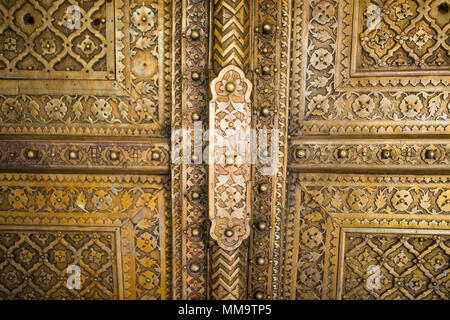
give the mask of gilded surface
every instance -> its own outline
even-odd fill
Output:
[[[70,2],[24,1],[1,3],[0,18],[2,34],[0,41],[0,53],[2,63],[6,66],[0,77],[20,79],[0,80],[0,132],[4,134],[101,135],[169,136],[169,117],[171,102],[171,12],[171,1],[151,1],[116,0],[112,1],[84,1],[77,14],[71,12],[78,9],[69,6]],[[9,49],[12,37],[16,37],[17,57],[13,58]],[[28,63],[24,72],[20,71],[21,59]],[[10,15],[15,16],[14,25],[5,18]],[[46,55],[47,43],[53,50]],[[91,79],[98,79],[93,87]],[[99,67],[105,71],[96,71]],[[45,42],[42,49],[41,40]],[[29,70],[29,65],[35,69]]]
[[[3,289],[6,298],[20,298],[22,293],[14,288],[32,286],[33,281],[39,282],[40,276],[52,279],[52,295],[40,296],[41,291],[36,289],[36,297],[63,298],[93,297],[96,291],[100,297],[127,299],[167,299],[166,291],[171,279],[167,269],[170,265],[170,235],[165,234],[170,230],[170,205],[167,185],[169,179],[157,176],[125,176],[109,177],[90,175],[85,176],[67,175],[28,175],[1,174],[0,222],[3,237],[12,237],[18,241],[2,242],[1,265],[8,265],[15,282]],[[68,263],[80,263],[79,267],[86,272],[87,282],[96,290],[74,291],[69,293],[61,288],[65,286],[65,278],[61,279],[64,264],[56,262],[54,254],[59,247],[61,256],[65,255]],[[107,267],[116,270],[108,275],[115,281],[110,282],[104,272]],[[19,265],[24,255],[31,258],[27,266]],[[38,240],[40,233],[49,238],[40,244]],[[31,253],[20,253],[21,244]],[[81,235],[79,239],[69,240],[78,233]]]
[[[180,135],[174,135],[172,142],[173,161],[172,166],[173,235],[174,241],[174,288],[173,299],[205,299],[207,295],[207,227],[207,168],[200,158],[193,162],[192,155],[195,136],[193,135],[194,121],[201,122],[201,128],[207,128],[208,85],[207,80],[209,33],[209,8],[208,1],[188,0],[186,1],[174,1],[174,23],[173,92],[172,131],[184,129],[192,130],[190,140]],[[182,153],[181,147],[182,143],[189,146],[187,155]],[[186,161],[182,162],[183,157]]]
[[[342,292],[340,294],[345,299],[417,300],[421,299],[446,300],[450,298],[449,274],[450,242],[448,233],[444,235],[422,234],[409,234],[403,230],[399,230],[393,233],[379,233],[375,234],[354,232],[349,229],[344,235],[342,239],[345,243],[343,253],[343,265],[341,265]]]
[[[444,25],[439,19],[447,14],[435,9],[441,1],[376,1],[370,4],[365,1],[318,1],[297,1],[294,13],[292,83],[292,103],[290,125],[290,132],[292,136],[329,134],[334,135],[426,133],[433,134],[448,132],[449,95],[448,90],[448,66],[446,61],[437,67],[435,63],[442,48],[448,48],[448,17]],[[375,34],[388,33],[392,35],[389,41],[398,43],[385,44],[385,48],[392,46],[400,51],[389,52],[388,56],[397,57],[402,50],[408,57],[405,63],[399,66],[394,64],[385,67],[384,54],[378,53],[376,58],[372,57],[373,63],[366,73],[358,73],[358,56],[365,60],[365,54],[357,54],[357,50],[369,50],[370,45],[376,49],[381,45],[369,43],[378,39],[374,36],[365,41],[361,33],[372,29]],[[426,50],[422,40],[412,41],[405,39],[407,33],[411,39],[423,26],[435,29],[427,31],[434,37],[427,39],[427,45],[433,46]],[[393,19],[401,3],[410,7],[414,15],[401,20]],[[421,68],[421,59],[425,59],[430,67]],[[372,5],[381,8],[371,15],[370,9]],[[426,57],[418,58],[417,53],[427,51]],[[413,11],[414,7],[420,7],[419,12]],[[373,17],[381,19],[378,24]],[[434,72],[427,73],[428,68]]]
[[[288,275],[296,279],[295,289],[285,288],[286,298],[307,299],[448,299],[448,260],[449,250],[447,242],[449,224],[448,207],[449,176],[418,176],[378,175],[295,174],[289,180],[289,214],[286,221],[286,260]]]

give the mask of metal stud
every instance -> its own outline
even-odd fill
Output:
[[[256,224],[256,228],[260,231],[263,231],[267,229],[267,223],[264,221],[260,221]]]
[[[37,156],[37,151],[33,150],[28,150],[27,153],[27,158],[30,159],[35,159]]]
[[[262,114],[265,118],[266,117],[270,115],[270,109],[267,107],[263,107],[261,110],[261,116]]]
[[[348,154],[347,150],[343,149],[340,149],[338,152],[338,157],[341,158],[345,158],[349,155]]]
[[[263,27],[263,33],[268,34],[272,32],[272,26],[269,24],[264,24]]]
[[[118,152],[114,151],[112,151],[109,156],[110,158],[110,160],[116,160],[120,157],[119,156]]]
[[[381,155],[382,158],[385,159],[389,159],[391,157],[391,153],[390,150],[382,150]]]
[[[231,229],[227,229],[225,232],[225,236],[229,238],[233,236],[234,234],[234,233]]]
[[[192,191],[191,197],[192,195],[192,199],[197,200],[200,198],[200,194],[196,191],[194,191],[193,193]]]
[[[158,152],[154,151],[155,152],[152,152],[151,156],[152,160],[156,160],[154,161],[160,160],[161,156],[162,155]]]
[[[260,184],[258,188],[261,193],[267,192],[268,188],[269,188],[267,184],[265,183],[261,183],[263,184]]]
[[[200,78],[200,74],[197,72],[192,72],[191,75],[191,79],[195,81],[198,81]]]
[[[256,291],[254,295],[255,299],[259,300],[263,300],[264,298],[264,293],[261,291]]]
[[[434,150],[426,150],[425,154],[425,158],[428,159],[435,159],[436,154]]]
[[[235,88],[235,84],[232,82],[228,82],[226,85],[226,90],[231,93],[234,92]]]
[[[200,271],[200,265],[197,263],[191,263],[189,267],[189,269],[190,271],[195,273]]]
[[[192,40],[198,40],[200,37],[200,33],[196,30],[192,30],[190,36]]]
[[[299,158],[304,158],[306,155],[306,151],[303,149],[298,149],[296,152],[296,156]]]
[[[69,157],[71,160],[75,160],[78,159],[78,153],[75,151],[70,151],[69,153]]]

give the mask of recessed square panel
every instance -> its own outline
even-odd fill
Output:
[[[94,79],[101,80],[114,78],[114,63],[115,59],[114,44],[114,1],[94,0],[83,1],[76,5],[69,1],[54,1],[40,0],[35,3],[25,0],[0,2],[0,21],[3,22],[0,28],[0,78],[15,79]]]
[[[362,75],[373,72],[399,75],[417,73],[421,75],[443,71],[447,71],[450,64],[450,42],[448,25],[450,17],[449,4],[446,0],[427,0],[422,4],[416,1],[396,0],[381,0],[373,1],[353,0],[354,10],[352,38],[354,40],[352,54],[352,75]]]

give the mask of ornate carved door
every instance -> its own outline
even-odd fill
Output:
[[[0,299],[449,299],[450,213],[449,119],[449,0],[81,0],[0,0]],[[219,143],[237,140],[230,153]]]
[[[94,0],[83,1],[1,0],[0,5],[0,136],[0,182],[0,298],[75,299],[162,299],[171,298],[171,219],[169,149],[172,73],[172,1]],[[80,277],[79,289],[73,287],[77,283],[71,280],[78,272]]]

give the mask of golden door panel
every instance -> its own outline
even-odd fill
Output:
[[[446,299],[450,299],[448,272],[450,265],[449,231],[450,221],[450,181],[448,176],[351,175],[324,174],[292,174],[289,181],[288,214],[286,220],[285,279],[283,292],[288,299]]]
[[[171,297],[171,215],[169,165],[169,148],[172,75],[172,1],[101,0],[75,1],[22,0],[0,2],[0,168],[3,172],[0,176],[0,271],[0,299],[166,299]],[[81,290],[71,289],[66,286],[71,264],[81,269]]]
[[[405,134],[413,133],[441,134],[449,131],[447,116],[449,112],[449,56],[448,4],[444,1],[421,0],[395,1],[331,0],[296,1],[293,9],[292,98],[289,132],[293,136],[322,135]]]
[[[109,177],[94,175],[69,175],[1,174],[0,220],[0,267],[2,271],[0,279],[0,297],[11,299],[25,298],[76,299],[164,299],[170,296],[171,288],[171,218],[169,186],[169,178],[159,176],[131,176]],[[67,287],[69,265],[79,266],[81,273],[81,290],[74,290]]]
[[[52,2],[42,0],[33,2],[23,1],[0,1],[0,82],[1,134],[106,135],[169,136],[171,97],[171,0],[149,1],[120,0],[84,1],[78,6],[68,1]]]

